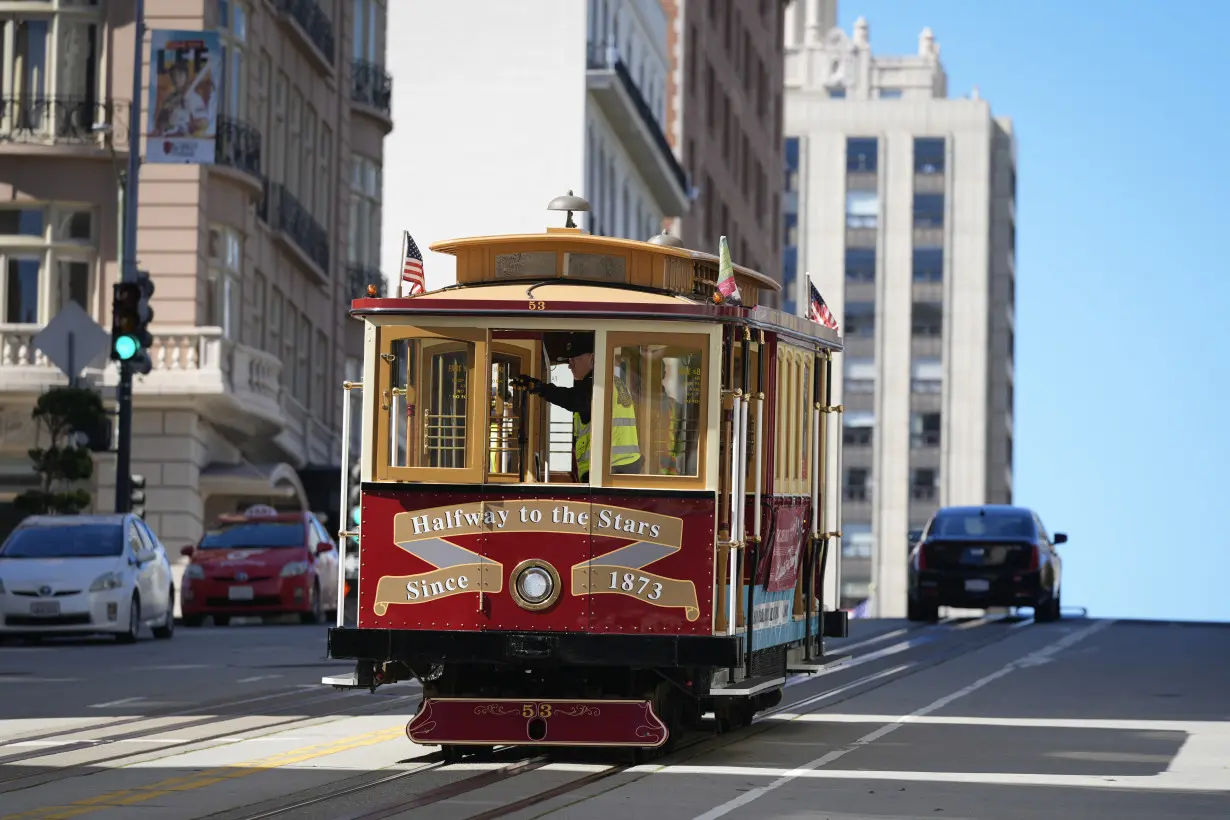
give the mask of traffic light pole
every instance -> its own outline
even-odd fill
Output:
[[[137,228],[140,155],[142,79],[143,81],[145,23],[144,18],[144,0],[135,0],[135,21],[132,98],[129,117],[128,142],[129,155],[126,177],[123,183],[124,205],[122,217],[123,232],[121,281],[137,281]],[[126,361],[118,362],[120,379],[117,391],[118,417],[116,475],[116,513],[125,513],[131,510],[132,376],[132,366]]]

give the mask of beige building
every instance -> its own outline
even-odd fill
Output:
[[[668,44],[671,60],[667,100],[667,136],[692,181],[694,201],[673,230],[689,248],[716,253],[720,235],[727,235],[734,261],[775,277],[781,269],[781,176],[783,165],[783,63],[782,30],[784,15],[782,0],[728,0],[722,3],[698,0],[661,0],[669,19]],[[779,295],[766,294],[775,303]]]
[[[1016,146],[1011,121],[995,115],[976,91],[963,99],[950,98],[937,44],[929,29],[921,32],[917,56],[873,56],[867,22],[859,19],[851,36],[836,27],[836,0],[795,0],[786,8],[786,278],[805,307],[808,270],[838,320],[845,339],[844,372],[834,380],[837,402],[845,406],[841,593],[844,606],[870,599],[870,615],[905,616],[908,532],[921,528],[938,506],[1012,502]]]
[[[346,315],[349,300],[382,279],[378,269],[384,138],[392,131],[390,81],[382,66],[385,49],[385,0],[147,0],[148,29],[219,30],[223,45],[221,81],[212,89],[218,113],[216,162],[209,166],[145,164],[140,172],[138,261],[154,280],[152,372],[135,378],[132,471],[147,478],[147,520],[171,551],[196,540],[215,515],[258,501],[336,514],[342,377],[360,372],[361,327]],[[30,341],[70,300],[110,331],[111,286],[119,275],[120,179],[127,162],[134,26],[132,0],[90,3],[50,0],[37,4],[0,0],[0,276],[0,508],[5,532],[14,521],[10,500],[33,481],[26,450],[35,442],[30,410],[39,392],[67,380]],[[95,507],[102,512],[114,509],[114,454],[96,455]],[[118,370],[102,355],[82,375],[113,401]],[[148,94],[141,99],[143,125],[148,115]],[[148,83],[149,37],[144,47]]]

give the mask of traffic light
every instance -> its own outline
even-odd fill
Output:
[[[130,511],[135,515],[143,519],[145,514],[145,504],[146,500],[145,491],[146,479],[141,475],[134,474],[130,476]]]
[[[348,497],[349,512],[347,517],[349,522],[349,528],[359,528],[361,520],[361,465],[357,463],[351,467]]]
[[[152,343],[152,337],[147,329],[154,315],[148,301],[154,292],[154,286],[147,271],[138,271],[136,281],[120,281],[113,286],[113,311],[111,359],[129,364],[133,372],[143,374],[150,372],[152,364],[149,357],[149,349]]]

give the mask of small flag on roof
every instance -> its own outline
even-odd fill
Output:
[[[741,296],[735,280],[727,237],[723,235],[720,239],[720,249],[719,253],[720,259],[719,276],[717,284],[717,291],[714,295],[714,301],[720,304],[742,305]]]
[[[417,245],[408,231],[403,231],[403,268],[401,280],[401,290],[403,296],[412,296],[425,292],[425,280],[423,260],[422,255]]]
[[[836,320],[811,279],[810,274],[807,275],[810,291],[810,299],[809,318],[814,322],[822,324],[835,331],[839,330]]]

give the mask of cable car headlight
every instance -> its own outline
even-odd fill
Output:
[[[530,611],[536,611],[548,608],[558,600],[560,593],[560,578],[554,567],[543,561],[531,559],[520,563],[512,572],[511,594],[519,606]]]

